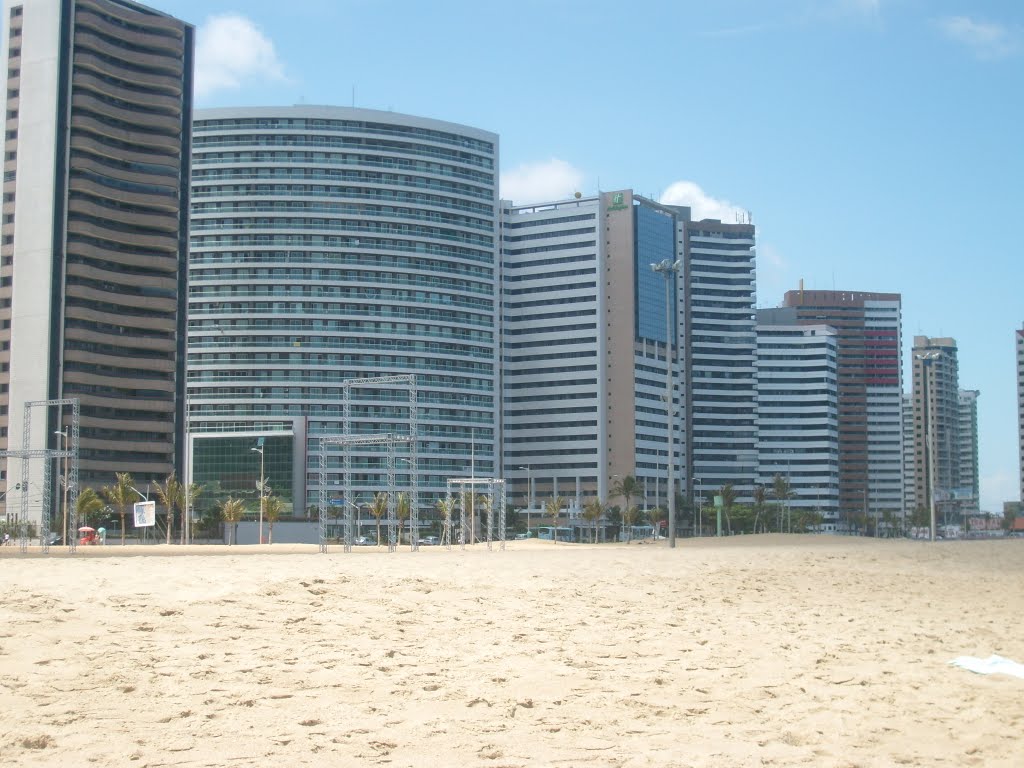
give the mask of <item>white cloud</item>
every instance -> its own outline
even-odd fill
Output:
[[[971,19],[965,16],[943,17],[936,22],[940,30],[947,38],[972,50],[977,57],[984,59],[999,58],[1012,55],[1021,50],[1021,33],[1019,29],[1005,26],[1000,24]]]
[[[542,203],[572,197],[575,192],[580,191],[584,176],[583,172],[563,160],[553,158],[546,161],[522,164],[512,170],[502,173],[500,179],[500,195],[502,199],[510,200],[518,204]]]
[[[202,98],[220,90],[238,90],[247,80],[274,81],[286,81],[283,66],[277,55],[273,42],[249,19],[237,14],[226,14],[209,17],[197,31],[195,78],[195,92],[197,97]]]
[[[696,182],[683,180],[675,182],[669,185],[661,195],[659,200],[662,204],[669,205],[689,206],[691,210],[691,215],[694,220],[709,219],[718,219],[725,223],[735,223],[747,216],[747,212],[742,208],[733,204],[729,201],[717,199],[706,194]]]

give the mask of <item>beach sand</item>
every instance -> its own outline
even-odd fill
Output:
[[[1024,540],[935,542],[774,535],[649,544],[587,546],[516,540],[506,550],[423,548],[417,553],[360,548],[320,554],[315,546],[81,547],[76,555],[27,556],[8,546],[0,554],[0,758],[6,766],[487,766],[1014,766],[1024,766],[1024,680],[1002,675],[981,676],[948,665],[955,656],[1003,656],[1024,662]]]

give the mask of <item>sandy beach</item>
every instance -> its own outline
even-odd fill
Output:
[[[0,550],[0,756],[4,765],[125,766],[546,766],[1024,766],[1024,680],[1004,675],[979,675],[948,665],[956,656],[1001,656],[1024,662],[1024,540],[933,543],[830,537],[747,536],[720,540],[682,541],[676,550],[653,544],[587,546],[516,540],[506,550],[422,548],[418,553],[363,548],[319,554],[315,546],[230,547],[81,547],[76,555],[23,556],[15,546]]]

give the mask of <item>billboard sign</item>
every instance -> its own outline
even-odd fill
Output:
[[[147,501],[145,502],[139,502],[134,504],[134,525],[137,527],[150,527],[155,526],[156,522],[155,501]]]

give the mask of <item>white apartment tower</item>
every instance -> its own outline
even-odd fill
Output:
[[[724,485],[731,484],[740,502],[749,503],[757,473],[757,399],[755,365],[756,347],[755,315],[756,281],[755,228],[750,224],[726,224],[714,219],[684,223],[685,248],[683,285],[684,403],[686,443],[685,474],[691,481],[686,491],[692,500],[699,494],[704,500]]]
[[[800,323],[830,325],[837,333],[840,476],[840,516],[843,521],[865,512],[870,519],[899,514],[904,504],[903,438],[901,346],[901,298],[899,294],[871,292],[808,290],[802,289],[786,292],[784,305],[796,308]]]
[[[913,350],[913,382],[915,462],[915,496],[921,506],[929,509],[934,495],[938,524],[956,523],[959,516],[952,501],[960,484],[960,402],[958,380],[957,345],[952,338],[933,338],[915,335]]]
[[[904,494],[903,515],[905,519],[912,514],[917,507],[914,478],[915,469],[914,416],[913,399],[911,395],[903,394],[903,458]]]
[[[802,325],[797,323],[795,308],[757,310],[758,465],[758,484],[770,489],[777,475],[787,478],[792,496],[790,507],[818,511],[822,517],[822,530],[835,531],[838,524],[839,443],[838,433],[836,332],[828,325]]]
[[[631,502],[644,507],[667,507],[671,487],[686,500],[708,495],[730,482],[741,497],[749,497],[757,472],[754,298],[754,226],[690,220],[689,208],[662,205],[627,190],[527,207],[503,203],[503,467],[512,484],[513,504],[526,505],[532,483],[534,504],[555,494],[567,499],[571,510],[595,494],[607,502],[618,480],[634,475],[642,490]],[[670,370],[673,387],[673,445],[669,448],[667,392]],[[679,531],[689,530],[688,516],[681,508],[676,520]],[[666,262],[676,270],[656,272],[651,267]]]
[[[678,273],[670,285],[671,327],[666,327],[665,278],[651,270],[651,264],[676,259],[679,212],[636,196],[628,190],[537,205],[503,205],[503,464],[514,504],[536,508],[552,496],[560,496],[571,513],[595,495],[610,503],[613,486],[623,477],[634,475],[642,487],[642,497],[630,501],[643,506],[667,506],[668,460],[666,349],[676,383],[680,382],[678,331]],[[673,473],[680,488],[681,418],[677,408]]]
[[[371,439],[389,434],[409,436],[415,424],[416,460],[400,455],[394,468],[398,486],[419,488],[419,505],[430,512],[452,476],[494,477],[499,403],[497,135],[487,131],[428,118],[348,107],[299,106],[202,110],[194,121],[188,340],[188,383],[194,480],[209,486],[199,505],[248,490],[263,469],[288,509],[299,515],[317,505],[322,492],[362,507],[389,482],[388,451],[372,442],[349,449],[350,466],[323,439],[345,434]],[[363,378],[378,381],[364,387],[352,383]],[[251,452],[259,439],[262,453]]]
[[[980,394],[979,390],[968,390],[960,389],[959,394],[959,476],[957,497],[960,502],[960,510],[963,515],[977,514],[980,510],[979,456],[978,411],[977,401]]]

